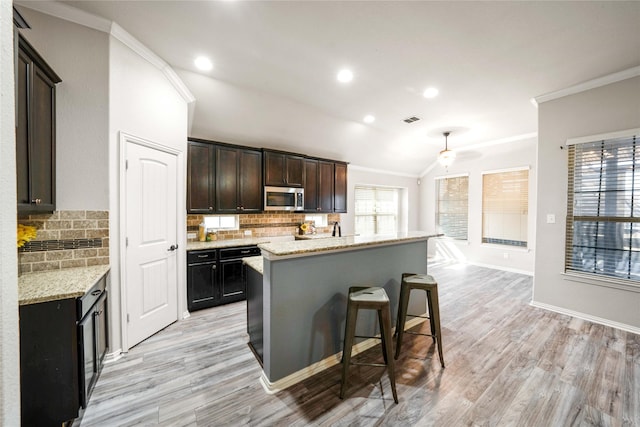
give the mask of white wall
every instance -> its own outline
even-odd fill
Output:
[[[111,353],[118,353],[123,347],[121,328],[123,311],[120,306],[122,294],[120,272],[120,232],[125,223],[120,221],[119,187],[121,174],[120,163],[120,144],[119,133],[123,132],[176,150],[182,153],[179,157],[179,169],[182,173],[177,184],[179,213],[177,218],[178,242],[180,248],[186,248],[186,234],[184,225],[186,221],[186,184],[185,180],[188,115],[187,103],[169,81],[160,69],[148,62],[116,38],[111,37],[109,53],[109,122],[110,202],[110,259],[112,268],[110,301],[111,325]],[[186,259],[185,250],[180,250],[178,266],[178,287],[181,312],[186,311]]]
[[[0,384],[0,425],[15,426],[20,425],[20,399],[18,313],[17,263],[16,236],[16,168],[15,163],[14,60],[12,2],[0,1],[0,207]]]
[[[436,244],[442,249],[442,253],[470,263],[531,274],[534,268],[536,194],[535,190],[537,173],[536,160],[536,138],[530,138],[519,141],[487,146],[476,150],[459,152],[458,157],[446,171],[439,163],[422,177],[420,187],[419,228],[431,232],[436,232],[435,218],[436,188],[435,178],[450,175],[469,174],[469,195],[468,242],[439,239]],[[497,245],[482,244],[482,172],[529,166],[529,212],[528,249]],[[450,144],[456,139],[449,137]]]
[[[56,188],[57,210],[108,210],[108,178],[109,174],[108,155],[108,34],[22,7],[18,8],[33,29],[20,31],[61,78],[62,82],[57,85],[56,138]]]
[[[417,182],[417,177],[411,177],[394,174],[383,171],[375,171],[357,167],[350,164],[348,168],[347,181],[348,186],[347,193],[347,214],[341,214],[341,224],[343,234],[352,234],[355,230],[355,200],[354,198],[356,185],[371,185],[385,187],[393,187],[402,189],[403,198],[400,202],[405,215],[400,219],[399,230],[414,231],[418,230],[418,204],[419,194]]]
[[[567,207],[567,151],[559,149],[570,138],[600,134],[640,127],[640,76],[539,104],[539,132],[538,165],[541,171],[538,182],[538,210],[535,272],[533,297],[534,303],[587,318],[640,332],[640,292],[615,288],[569,280],[564,276],[565,222]],[[547,213],[555,213],[558,220],[556,224],[546,224],[545,219]]]

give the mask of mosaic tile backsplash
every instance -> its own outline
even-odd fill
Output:
[[[239,214],[240,230],[221,231],[217,232],[217,239],[225,240],[228,239],[240,239],[246,237],[244,231],[251,230],[251,237],[264,237],[294,235],[298,232],[299,225],[304,222],[306,214],[302,213],[292,213],[284,211],[280,212],[276,211],[271,213],[247,214]],[[198,226],[203,220],[203,215],[193,215],[189,214],[187,217],[187,232],[197,232]],[[328,227],[316,227],[316,233],[330,233],[332,230],[332,226],[335,221],[340,221],[340,214],[328,214]]]
[[[51,214],[39,214],[19,216],[17,221],[22,224],[37,227],[37,237],[18,249],[19,269],[20,273],[24,273],[75,267],[80,267],[109,264],[109,211],[56,211]]]

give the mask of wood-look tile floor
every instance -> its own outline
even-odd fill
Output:
[[[245,303],[238,303],[193,313],[191,318],[174,324],[135,347],[121,359],[105,366],[82,419],[75,422],[76,426],[162,425],[171,426],[431,426],[640,426],[640,336],[529,306],[532,289],[532,277],[473,266],[441,264],[428,267],[439,283],[444,353],[446,368],[441,370],[430,338],[406,335],[396,369],[399,404],[393,404],[387,374],[379,368],[353,366],[346,398],[339,400],[340,367],[336,366],[274,395],[267,394],[258,383],[260,367],[247,345]],[[378,345],[359,357],[372,360],[381,360]]]

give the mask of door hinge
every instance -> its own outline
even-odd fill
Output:
[[[127,323],[131,322],[130,321],[130,316],[127,312]]]
[[[128,160],[125,160],[125,170],[128,170]]]
[[[125,246],[128,247],[128,237],[126,237],[125,240]]]

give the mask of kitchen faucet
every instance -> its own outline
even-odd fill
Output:
[[[341,237],[341,228],[340,223],[336,221],[333,226],[332,236],[335,237],[336,235],[336,227],[338,231],[338,236]]]

